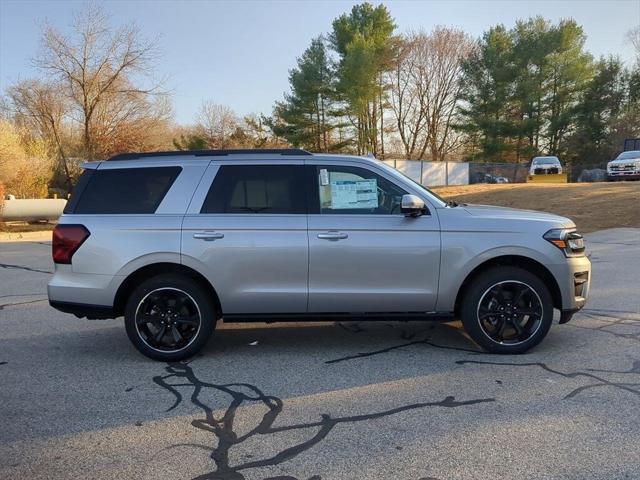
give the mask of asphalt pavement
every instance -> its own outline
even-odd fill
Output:
[[[50,242],[0,242],[0,479],[278,479],[282,480],[377,479],[640,479],[640,229],[612,229],[585,236],[593,266],[593,284],[588,306],[567,325],[554,325],[543,343],[524,356],[497,356],[480,353],[457,322],[387,322],[276,324],[222,324],[204,351],[188,363],[164,364],[142,357],[129,343],[121,320],[87,321],[52,310],[46,301],[46,284],[51,275]]]

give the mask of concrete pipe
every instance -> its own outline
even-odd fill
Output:
[[[63,199],[8,199],[3,201],[2,207],[0,209],[0,221],[34,221],[57,220],[62,213],[67,201]]]

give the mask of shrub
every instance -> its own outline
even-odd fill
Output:
[[[46,197],[49,183],[52,177],[52,163],[47,156],[46,149],[41,141],[33,140],[26,141],[15,126],[6,121],[0,121],[0,184],[3,184],[5,193],[11,193],[17,197],[28,198]]]

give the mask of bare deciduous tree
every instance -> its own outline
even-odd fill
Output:
[[[123,151],[144,151],[158,149],[170,148],[169,133],[169,120],[171,113],[171,106],[164,96],[152,97],[128,87],[126,79],[122,79],[117,82],[122,84],[117,93],[106,98],[96,109],[94,113],[94,130],[93,135],[96,146],[95,152],[98,158],[104,158]]]
[[[462,86],[460,82],[462,61],[469,56],[475,46],[473,40],[460,30],[444,27],[438,27],[429,33],[421,32],[409,34],[404,40],[404,44],[400,51],[395,70],[392,75],[391,104],[407,158],[423,158],[428,149],[432,161],[441,161],[459,145],[459,135],[453,132],[452,127]]]
[[[424,91],[416,84],[413,72],[417,66],[417,57],[415,53],[416,47],[412,38],[405,38],[398,47],[396,60],[392,71],[388,73],[387,81],[390,86],[389,91],[389,104],[395,118],[397,130],[403,147],[405,158],[412,159],[417,158],[417,152],[422,152],[426,146],[426,112]]]
[[[205,101],[202,105],[198,115],[196,129],[199,134],[205,141],[208,148],[229,148],[232,143],[232,136],[238,130],[240,123],[234,111],[228,106],[217,104],[212,101]]]
[[[26,80],[11,86],[8,90],[7,94],[12,104],[16,120],[37,134],[44,142],[52,154],[51,156],[56,158],[63,171],[68,191],[72,188],[73,180],[65,150],[65,144],[63,140],[63,120],[68,111],[68,103],[60,86],[52,83],[45,83],[35,80]]]
[[[635,50],[636,54],[636,60],[640,66],[640,26],[637,26],[628,32],[628,38]]]
[[[106,117],[99,112],[108,110],[114,106],[105,106],[105,102],[116,105],[133,100],[135,103],[151,94],[159,93],[159,85],[153,81],[149,86],[143,87],[134,84],[132,80],[150,76],[152,60],[158,55],[155,43],[141,40],[138,29],[133,25],[112,29],[104,12],[97,6],[92,4],[75,17],[73,25],[73,38],[68,38],[51,26],[45,26],[42,39],[42,54],[35,60],[36,65],[48,72],[65,85],[70,99],[78,114],[77,120],[82,124],[82,135],[85,154],[89,160],[96,158],[98,148],[96,138],[97,132],[106,129],[99,122]]]

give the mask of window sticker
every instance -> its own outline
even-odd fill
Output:
[[[323,186],[329,185],[329,175],[327,169],[321,169],[320,172],[320,185]]]
[[[364,179],[366,180],[351,181],[345,180],[335,181],[331,181],[331,209],[369,209],[378,207],[377,179]]]

